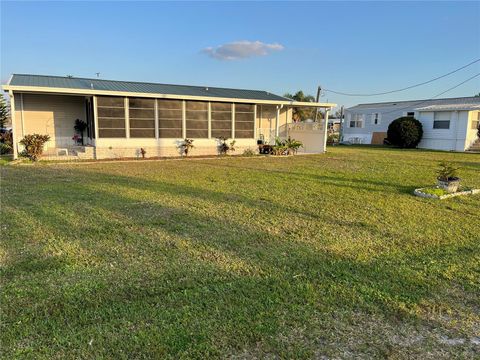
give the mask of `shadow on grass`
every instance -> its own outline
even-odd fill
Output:
[[[130,354],[209,356],[220,355],[228,347],[239,348],[273,336],[290,324],[308,322],[308,316],[318,311],[358,310],[379,312],[395,318],[409,316],[408,311],[441,290],[441,285],[435,279],[409,267],[429,259],[426,251],[400,257],[391,255],[362,262],[275,234],[254,224],[250,226],[207,214],[188,205],[200,199],[232,207],[240,205],[278,216],[286,221],[295,209],[283,210],[277,204],[248,198],[244,196],[197,188],[185,185],[77,170],[82,181],[71,182],[68,186],[51,184],[55,189],[55,199],[63,199],[54,207],[38,192],[35,198],[36,214],[51,233],[61,236],[67,227],[71,229],[72,238],[82,240],[86,251],[97,254],[101,260],[99,269],[85,269],[92,274],[79,279],[57,274],[50,286],[47,281],[55,268],[62,270],[62,261],[31,267],[28,257],[7,266],[7,272],[14,283],[4,294],[7,300],[22,282],[22,276],[29,272],[37,286],[51,287],[51,293],[42,293],[46,298],[38,299],[34,293],[30,304],[21,309],[13,301],[5,307],[4,321],[12,338],[25,336],[25,325],[30,324],[29,336],[42,336],[36,346],[52,345],[52,349],[76,348],[88,349],[86,338],[95,337],[100,352],[126,347]],[[61,216],[62,209],[67,212],[77,203],[86,221],[79,228]],[[186,197],[186,207],[168,206],[161,201],[166,194]],[[225,262],[245,264],[252,270],[246,272],[225,268]],[[121,186],[147,193],[147,198],[121,192]],[[56,342],[50,337],[51,331],[63,330],[67,321],[68,325],[62,338]],[[336,221],[331,217],[310,213],[322,221]],[[108,263],[117,260],[123,268],[110,269]],[[365,231],[365,224],[350,223],[348,225]],[[11,252],[17,251],[18,244],[7,242]],[[14,322],[20,315],[26,319],[22,325]],[[170,241],[166,242],[155,234],[165,234]],[[474,253],[462,252],[462,257],[474,257]],[[135,260],[136,266],[128,267],[128,259]],[[62,169],[51,169],[61,178]],[[22,206],[22,201],[8,206],[14,208]],[[156,262],[156,257],[167,254],[162,261]],[[367,231],[378,232],[375,227],[367,227]],[[318,242],[322,241],[323,234],[318,234]],[[109,243],[113,252],[105,249]]]

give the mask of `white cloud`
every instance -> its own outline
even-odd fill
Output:
[[[203,49],[202,52],[213,58],[221,60],[235,60],[247,58],[255,56],[264,56],[274,51],[280,51],[284,49],[283,45],[276,43],[268,44],[258,41],[237,41],[235,42],[227,43],[214,48],[210,47]]]

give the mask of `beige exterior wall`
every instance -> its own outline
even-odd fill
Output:
[[[266,142],[271,144],[274,140],[276,135],[276,125],[277,105],[257,105],[257,123],[256,123],[258,138],[261,135],[263,135]],[[284,106],[280,109],[279,116],[279,125],[278,123],[279,131],[278,136],[281,138],[286,138],[288,135],[288,129],[287,124],[292,122],[292,109]]]
[[[179,147],[183,139],[131,139],[101,139],[97,140],[97,145],[95,151],[97,159],[116,158],[134,158],[141,157],[140,148],[146,149],[146,157],[163,157],[180,156],[181,154]],[[193,143],[194,148],[189,151],[189,156],[201,156],[218,155],[218,148],[219,142],[215,139],[195,139]],[[237,139],[235,145],[235,151],[230,155],[241,155],[246,149],[257,150],[256,139]],[[232,140],[229,138],[228,143]]]
[[[51,138],[44,148],[72,146],[75,144],[71,137],[74,135],[74,124],[76,119],[86,120],[85,98],[77,96],[57,95],[23,94],[15,94],[15,113],[17,136],[17,141],[20,141],[24,135],[36,133],[41,134],[48,134]]]
[[[466,149],[470,148],[475,142],[478,138],[477,134],[478,130],[474,128],[476,121],[480,120],[480,111],[469,111],[468,116],[468,122],[466,135],[465,148]]]

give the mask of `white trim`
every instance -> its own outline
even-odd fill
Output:
[[[256,121],[257,123],[257,106],[258,105],[254,104],[254,139],[257,139],[257,128],[259,127],[259,123],[257,127]]]
[[[209,100],[208,105],[208,139],[211,139],[212,126],[211,125],[212,118],[211,113],[211,103]]]
[[[97,143],[99,138],[98,119],[98,115],[97,96],[93,96],[93,116],[94,126],[95,140],[95,144]]]
[[[232,115],[231,138],[234,139],[235,139],[235,103],[232,103]]]
[[[328,108],[325,112],[324,127],[323,131],[324,130],[323,152],[326,152],[327,137],[328,131],[328,124],[329,112]]]
[[[182,102],[182,138],[185,139],[186,137],[186,102],[184,99]]]
[[[5,85],[1,87],[5,90],[21,92],[44,93],[74,94],[97,95],[139,97],[173,99],[198,100],[209,101],[230,102],[247,103],[288,105],[293,106],[318,107],[331,108],[336,106],[338,104],[330,103],[305,102],[274,100],[264,100],[236,98],[213,97],[167,94],[143,93],[116,91],[95,90],[87,89],[78,89],[30,86],[15,86]]]
[[[279,130],[280,112],[280,107],[281,106],[277,105],[276,110],[275,131],[275,136],[278,137],[279,135]]]
[[[154,114],[155,122],[155,139],[159,140],[159,125],[158,108],[158,101],[156,98],[154,101],[154,106],[155,116]]]
[[[125,132],[127,140],[129,137],[130,139],[130,131],[129,112],[129,99],[130,98],[126,97],[124,99],[124,104],[125,122]]]

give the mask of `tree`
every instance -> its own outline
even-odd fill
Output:
[[[478,94],[474,95],[474,97],[480,97],[480,91]]]
[[[3,95],[2,96],[0,99],[0,128],[4,128],[7,126],[7,122],[9,115],[9,109],[7,105],[6,101]]]
[[[411,117],[400,117],[389,124],[387,132],[387,140],[390,144],[404,148],[415,148],[419,143],[423,135],[423,128],[421,122]]]
[[[303,121],[309,119],[314,119],[316,108],[298,107],[293,107],[293,121]],[[287,93],[283,96],[296,101],[303,102],[315,102],[315,97],[311,95],[305,95],[303,91],[300,90],[294,94]],[[323,118],[320,115],[319,118]]]

